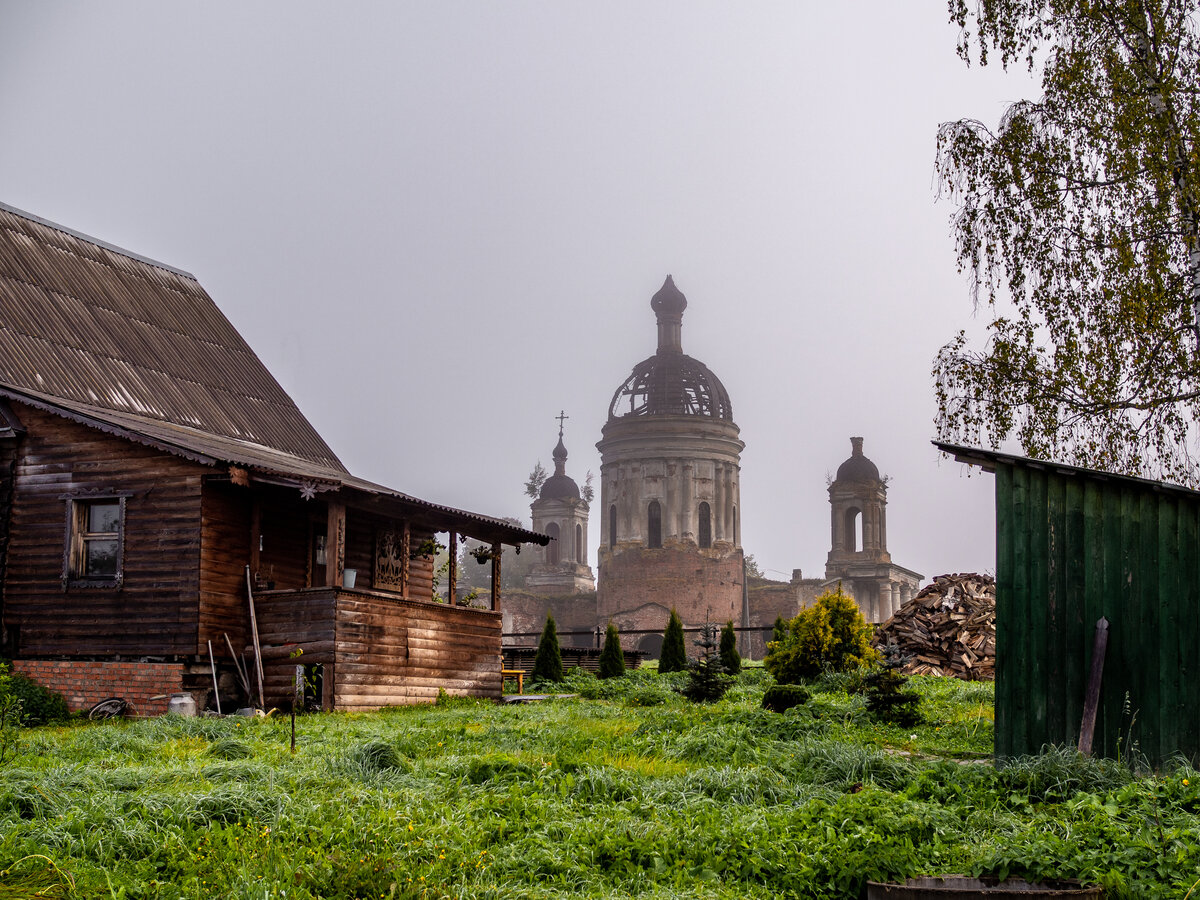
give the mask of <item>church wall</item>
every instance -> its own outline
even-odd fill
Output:
[[[665,629],[666,620],[663,612],[675,607],[685,625],[701,625],[708,619],[721,623],[731,619],[740,624],[742,617],[742,580],[743,558],[740,550],[723,555],[690,549],[660,549],[630,548],[613,557],[603,551],[600,566],[600,591],[597,611],[602,624],[611,619],[622,629]]]

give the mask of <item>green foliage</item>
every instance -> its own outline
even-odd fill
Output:
[[[897,645],[891,642],[883,649],[883,659],[879,668],[867,674],[863,679],[868,711],[879,720],[903,727],[913,727],[923,719],[919,707],[921,698],[916,692],[902,690],[909,678],[899,671],[905,661]]]
[[[625,674],[625,663],[618,632],[614,624],[609,622],[606,631],[605,640],[598,664],[598,678],[605,679],[619,677]]]
[[[681,693],[689,700],[698,703],[713,703],[721,699],[735,680],[727,675],[718,650],[718,638],[717,625],[707,622],[695,642],[700,649],[699,657],[690,665],[688,672],[688,682]]]
[[[20,730],[24,722],[24,717],[21,700],[12,687],[13,677],[10,673],[9,664],[0,662],[0,765],[5,763],[19,752],[20,742]]]
[[[807,703],[810,698],[810,693],[803,686],[792,684],[776,684],[769,687],[763,694],[762,707],[777,713],[782,713],[794,707]]]
[[[764,573],[760,566],[757,562],[753,554],[744,554],[744,561],[745,573],[747,577],[760,579],[765,578]]]
[[[780,642],[786,639],[787,633],[787,624],[782,616],[777,616],[773,626],[772,642]]]
[[[530,498],[537,499],[540,495],[541,489],[548,476],[548,472],[539,460],[531,472],[524,486],[525,492]]]
[[[764,661],[765,666],[779,683],[794,683],[817,676],[824,671],[843,672],[855,670],[873,661],[878,655],[870,646],[870,627],[861,614],[852,598],[843,593],[839,583],[838,589],[821,594],[813,605],[804,610],[787,624],[787,633],[783,640],[773,643]]]
[[[733,624],[730,619],[723,628],[720,635],[719,655],[721,664],[727,673],[735,675],[741,671],[742,661],[737,648],[737,639]]]
[[[902,731],[866,716],[863,700],[833,686],[783,717],[761,707],[770,677],[749,665],[720,704],[698,707],[668,689],[688,676],[640,668],[606,681],[574,669],[561,688],[589,684],[597,697],[518,706],[466,700],[365,714],[315,714],[297,719],[297,753],[288,753],[289,723],[269,718],[134,720],[30,731],[0,781],[0,895],[181,898],[260,897],[284,887],[294,900],[348,900],[359,897],[542,897],[553,880],[555,897],[709,897],[725,900],[766,900],[773,897],[858,898],[867,879],[891,880],[932,871],[1068,877],[1106,884],[1109,896],[1183,897],[1198,877],[1200,777],[1189,765],[1137,779],[1122,765],[1057,749],[1000,766],[959,764],[990,747],[991,684],[913,677],[929,722]],[[223,759],[232,744],[250,749],[246,758]]]
[[[556,624],[552,615],[548,613],[538,646],[531,678],[535,681],[562,682],[564,678],[560,647],[557,635]]]
[[[28,727],[64,722],[70,718],[69,708],[64,697],[21,673],[13,673],[7,676],[7,684],[0,687],[0,693],[11,695],[20,701],[21,723]]]
[[[687,657],[684,638],[683,625],[675,609],[671,608],[670,617],[664,633],[664,638],[659,663],[659,672],[666,673],[685,670],[687,666]]]
[[[961,28],[959,52],[964,60],[1026,66],[1041,77],[1041,98],[1012,103],[995,128],[973,119],[945,123],[938,132],[937,170],[943,187],[958,207],[953,220],[960,266],[971,274],[972,296],[989,329],[985,344],[972,348],[962,332],[941,350],[935,363],[939,436],[952,442],[1000,444],[1011,435],[1029,456],[1200,485],[1200,472],[1189,449],[1200,412],[1200,252],[1200,97],[1195,87],[1200,64],[1200,17],[1195,0],[997,0],[983,3],[950,0],[951,19]]]

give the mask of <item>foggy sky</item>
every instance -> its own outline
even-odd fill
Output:
[[[353,473],[430,500],[492,515],[530,517],[522,484],[537,460],[550,467],[560,407],[567,412],[568,472],[580,482],[600,465],[595,448],[611,397],[635,363],[655,352],[655,325],[648,301],[669,272],[688,299],[682,347],[717,373],[729,391],[742,439],[742,543],[774,577],[822,575],[830,541],[826,479],[850,453],[850,435],[864,436],[866,453],[889,477],[888,533],[893,562],[930,576],[949,571],[994,571],[993,479],[939,457],[933,447],[932,356],[961,328],[979,331],[949,233],[950,204],[936,201],[934,138],[939,121],[970,116],[994,125],[1008,102],[1036,93],[1029,77],[967,67],[958,59],[943,0],[854,3],[244,3],[0,2],[0,201],[194,274]],[[600,536],[598,510],[592,510],[590,562]]]

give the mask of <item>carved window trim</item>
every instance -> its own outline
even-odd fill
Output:
[[[124,579],[124,552],[126,540],[126,503],[128,495],[111,491],[65,496],[66,515],[62,578],[63,590],[74,587],[85,588],[122,588]],[[102,541],[116,541],[116,555],[114,572],[110,574],[87,573],[88,546]],[[116,531],[89,531],[89,514],[92,509],[103,505],[117,505]]]

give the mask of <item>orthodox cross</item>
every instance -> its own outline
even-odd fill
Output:
[[[570,417],[566,415],[564,410],[560,410],[560,416],[554,417],[559,421],[560,425],[559,437],[562,438],[563,434],[563,423],[565,419]]]

